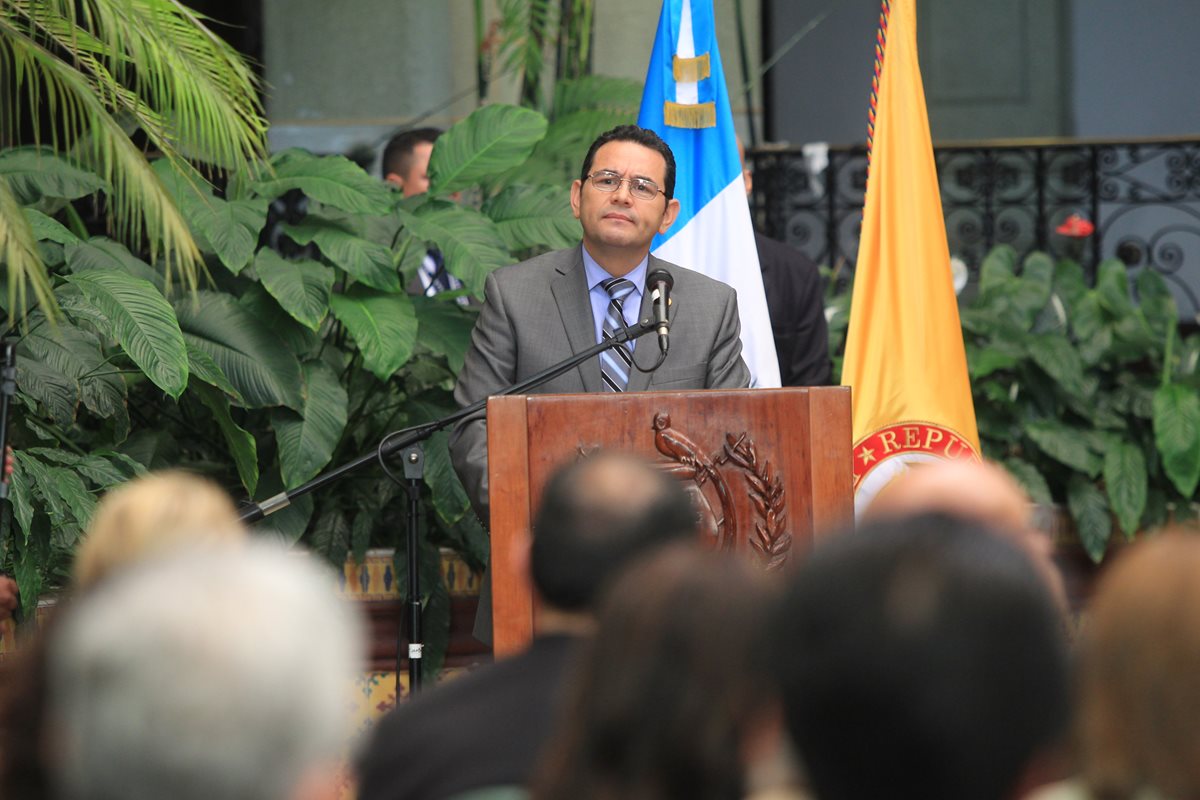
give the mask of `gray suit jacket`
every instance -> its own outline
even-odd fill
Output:
[[[455,391],[455,399],[462,408],[595,345],[595,330],[580,246],[550,253],[494,271],[486,281],[485,300]],[[632,369],[628,391],[746,388],[751,376],[741,356],[740,327],[734,290],[721,282],[650,256],[648,269],[666,268],[674,277],[669,313],[671,346],[665,362],[651,374]],[[453,464],[485,526],[489,522],[485,415],[481,414],[459,423],[449,437]],[[532,391],[543,393],[603,392],[598,357]],[[639,339],[634,351],[636,363],[649,368],[660,356],[654,334]],[[643,291],[640,320],[653,315],[648,292]]]

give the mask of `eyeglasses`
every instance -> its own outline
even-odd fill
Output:
[[[616,192],[622,183],[629,183],[629,194],[641,200],[648,201],[653,200],[661,193],[665,194],[654,181],[643,178],[623,178],[617,173],[610,171],[599,171],[587,176],[593,187],[599,191],[609,193]]]

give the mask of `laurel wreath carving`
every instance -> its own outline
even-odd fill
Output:
[[[755,523],[753,537],[747,537],[747,541],[765,564],[765,570],[772,571],[782,568],[790,553],[793,538],[786,526],[786,498],[782,479],[774,474],[769,460],[764,460],[760,467],[756,445],[743,434],[739,437],[726,433],[725,457],[744,470],[749,489],[748,495],[760,517]]]

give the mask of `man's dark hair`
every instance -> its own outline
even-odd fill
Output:
[[[434,143],[442,133],[440,129],[432,127],[427,127],[404,131],[393,136],[384,148],[381,160],[381,173],[383,177],[393,173],[404,177],[410,168],[413,152],[416,146],[421,143]]]
[[[774,664],[782,690],[786,722],[816,796],[828,800],[881,797],[929,800],[1000,800],[1011,795],[1024,770],[1059,737],[1067,721],[1068,678],[1065,643],[1058,614],[1046,586],[1027,557],[999,535],[970,522],[941,514],[873,523],[820,546],[798,572],[773,623]]]
[[[697,515],[681,485],[637,456],[603,451],[571,464],[550,477],[534,522],[531,551],[532,580],[542,598],[549,604],[564,610],[589,610],[603,587],[627,564],[666,543],[697,536]]]
[[[621,125],[602,133],[591,145],[584,159],[581,174],[581,181],[586,181],[590,173],[596,152],[605,144],[616,141],[634,142],[657,152],[664,157],[666,166],[663,190],[668,201],[672,199],[675,186],[676,165],[674,156],[668,144],[653,131],[634,125]]]

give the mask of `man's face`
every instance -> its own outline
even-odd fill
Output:
[[[413,147],[409,168],[405,174],[400,176],[400,188],[405,198],[427,192],[429,187],[428,167],[434,143],[420,142]]]
[[[661,193],[652,200],[643,200],[631,196],[628,183],[622,183],[616,191],[608,193],[597,190],[589,181],[576,180],[572,185],[571,204],[574,215],[582,224],[584,241],[591,251],[622,250],[647,252],[655,233],[665,233],[677,217],[679,206],[678,200],[667,201]],[[658,152],[634,142],[614,141],[601,146],[596,153],[590,168],[591,173],[609,171],[623,178],[647,178],[663,188],[665,184],[666,162]]]

